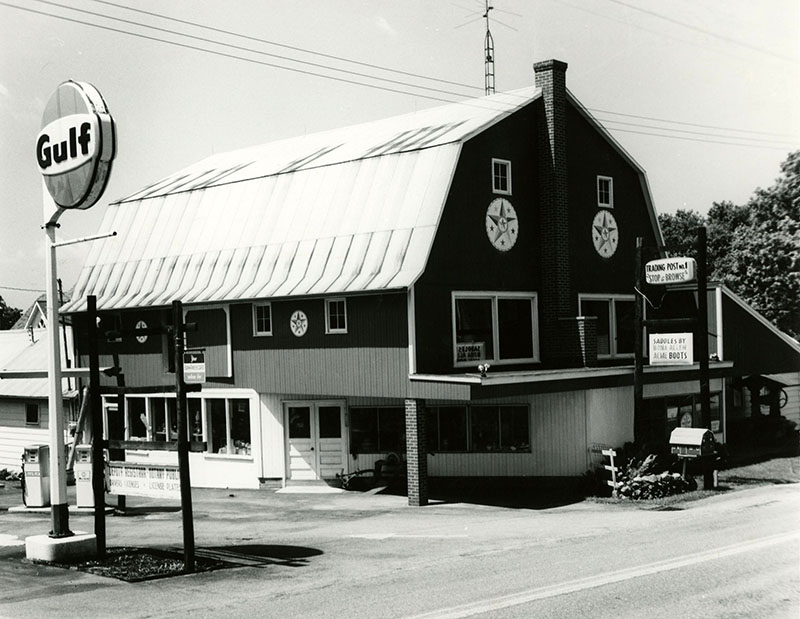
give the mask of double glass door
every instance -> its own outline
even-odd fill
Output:
[[[320,402],[290,402],[284,404],[287,464],[287,480],[308,480],[331,479],[344,470],[346,462],[346,451],[344,437],[344,405],[340,402],[318,401]]]

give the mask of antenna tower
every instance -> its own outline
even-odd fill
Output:
[[[486,22],[485,49],[485,94],[490,95],[495,93],[494,49],[494,42],[490,31],[489,22],[489,13],[494,7],[490,5],[489,0],[485,0],[485,11],[483,16]]]

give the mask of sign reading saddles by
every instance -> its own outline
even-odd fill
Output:
[[[96,203],[106,187],[116,149],[115,125],[102,96],[93,85],[83,82],[67,81],[60,84],[49,100],[43,113],[42,128],[36,139],[36,158],[46,186],[56,205],[64,209],[87,209]]]
[[[646,283],[659,285],[689,282],[694,280],[697,272],[697,268],[695,259],[687,257],[677,257],[650,261],[645,264],[645,275]]]

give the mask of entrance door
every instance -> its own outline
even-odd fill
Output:
[[[287,479],[296,480],[308,480],[331,479],[345,468],[346,456],[343,426],[343,404],[339,402],[293,402],[285,404],[286,447],[287,459]]]

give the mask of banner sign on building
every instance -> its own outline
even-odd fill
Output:
[[[688,333],[649,334],[649,359],[650,365],[693,365],[693,333]]]
[[[687,257],[677,257],[675,258],[660,259],[647,262],[645,266],[645,275],[646,283],[659,285],[689,282],[694,280],[697,272],[697,268],[695,259]]]

